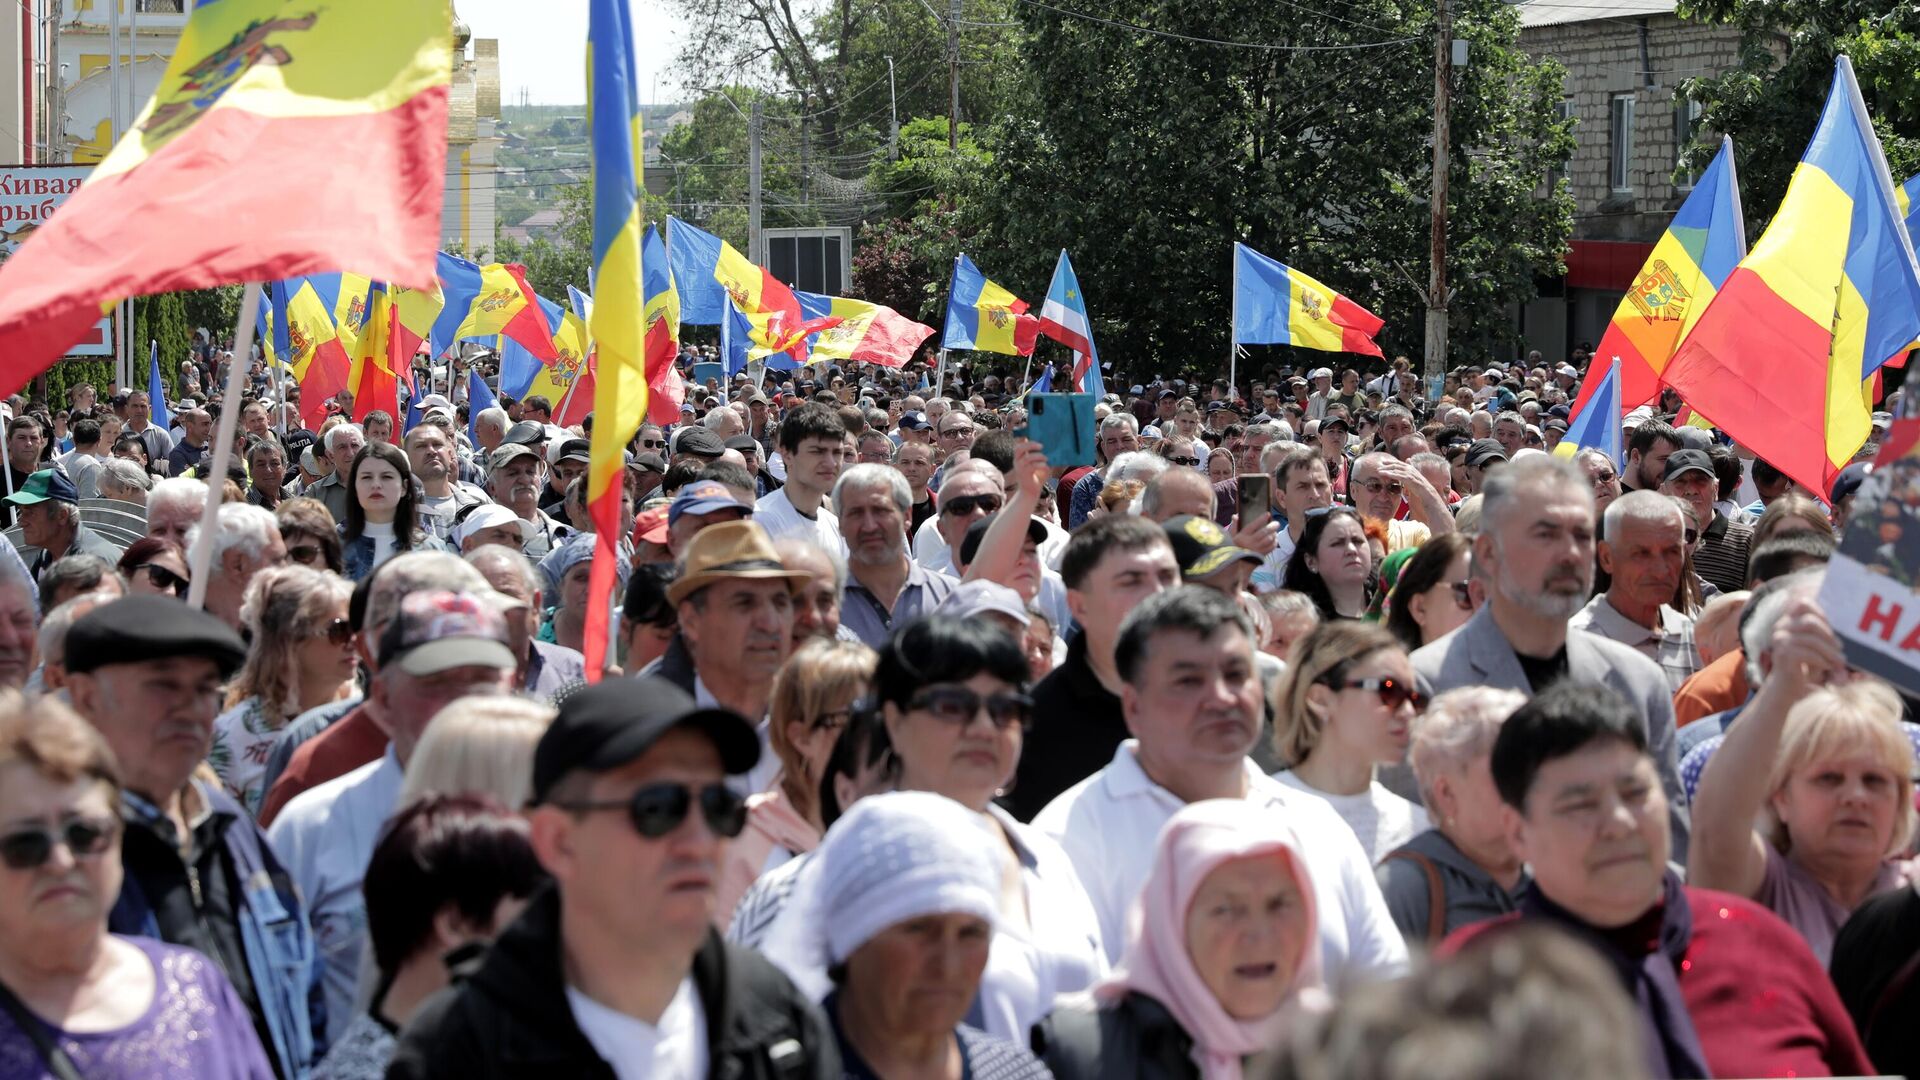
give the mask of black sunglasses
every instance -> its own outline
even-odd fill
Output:
[[[697,798],[703,818],[711,832],[725,838],[737,837],[745,827],[748,814],[745,801],[723,784],[712,784],[695,791],[687,785],[663,782],[642,786],[626,801],[556,803],[560,808],[575,811],[626,810],[637,832],[648,839],[658,839],[671,833],[685,821]]]
[[[666,439],[656,439],[654,440],[643,439],[639,440],[642,447],[646,449],[663,449],[666,445]]]
[[[288,548],[288,557],[291,561],[302,564],[310,564],[320,562],[323,557],[323,550],[318,545],[299,545]]]
[[[170,590],[180,597],[188,594],[190,584],[188,579],[177,574],[161,564],[148,563],[132,567],[133,572],[145,571],[153,587],[157,589]]]
[[[32,870],[44,865],[51,857],[56,844],[65,846],[76,859],[99,855],[105,851],[120,828],[118,821],[103,818],[77,817],[65,821],[57,831],[46,828],[28,828],[0,836],[0,861],[13,870]]]
[[[1390,677],[1373,677],[1332,682],[1328,684],[1341,689],[1368,691],[1377,693],[1381,702],[1391,709],[1397,709],[1403,704],[1411,702],[1415,711],[1424,711],[1428,700],[1426,695],[1413,686]]]
[[[908,710],[924,710],[941,722],[961,726],[968,724],[984,707],[995,729],[1003,730],[1015,724],[1025,726],[1031,714],[1032,698],[1020,693],[1000,693],[983,697],[967,686],[933,686],[921,691],[908,701]]]
[[[942,503],[940,509],[942,514],[970,514],[977,510],[989,514],[997,512],[1003,504],[1002,497],[994,495],[979,495],[975,496],[956,496]]]
[[[1176,456],[1167,458],[1171,465],[1179,466],[1198,467],[1200,463],[1200,459],[1196,457],[1186,456]]]
[[[349,620],[345,618],[337,618],[330,621],[327,625],[313,633],[312,637],[325,637],[333,646],[344,646],[350,642],[354,632]]]

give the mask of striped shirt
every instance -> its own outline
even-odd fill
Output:
[[[1748,566],[1753,530],[1751,524],[1731,521],[1716,511],[1693,554],[1695,570],[1703,580],[1714,585],[1723,593],[1746,589],[1749,577]]]

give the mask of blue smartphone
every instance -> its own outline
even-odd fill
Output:
[[[1015,432],[1016,437],[1029,439],[1040,443],[1049,465],[1072,467],[1096,465],[1097,432],[1094,419],[1095,396],[1089,393],[1045,393],[1028,395],[1028,423]]]

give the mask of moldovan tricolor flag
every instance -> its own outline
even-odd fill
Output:
[[[1066,250],[1062,248],[1039,319],[1039,331],[1069,347],[1076,353],[1071,382],[1074,391],[1094,394],[1097,399],[1105,395],[1098,357],[1084,298]]]
[[[129,130],[68,201],[0,270],[0,392],[14,391],[58,359],[99,320],[103,306],[130,296],[301,276],[351,267],[381,279],[426,287],[433,282],[445,178],[446,120],[451,64],[451,10],[446,0],[328,0],[324,5],[275,0],[201,0],[192,9],[155,94]],[[316,148],[352,148],[352,182],[315,162]]]
[[[948,349],[967,349],[1025,356],[1032,353],[1039,331],[1039,319],[1029,314],[1026,302],[987,278],[964,253],[956,256],[950,284],[949,299],[942,347]]]
[[[644,225],[641,216],[642,142],[635,45],[627,0],[591,0],[588,49],[588,94],[594,203],[592,224],[594,293],[589,325],[596,352],[595,390],[587,500],[597,538],[591,573],[583,645],[588,681],[598,682],[608,658],[611,604],[619,556],[617,544],[633,523],[623,519],[624,449],[646,417],[648,397],[642,249]]]
[[[915,354],[923,342],[935,332],[933,328],[907,318],[890,307],[860,300],[803,292],[797,292],[804,312],[840,320],[836,325],[817,334],[811,344],[811,360],[819,361],[867,362],[889,367],[903,367]]]
[[[1618,469],[1624,466],[1622,443],[1622,425],[1623,411],[1618,406],[1622,377],[1621,370],[1623,362],[1617,355],[1603,364],[1596,361],[1592,368],[1602,373],[1595,390],[1587,401],[1573,410],[1566,433],[1554,448],[1555,456],[1570,459],[1583,449],[1597,449],[1605,453]]]
[[[1766,232],[1724,285],[1667,367],[1666,381],[1714,425],[1812,491],[1827,492],[1839,470],[1864,443],[1871,429],[1869,391],[1877,369],[1920,336],[1920,265],[1897,207],[1894,186],[1847,56],[1837,57],[1833,85],[1818,127]]]
[[[1655,399],[1671,356],[1705,311],[1718,290],[1746,254],[1746,239],[1730,137],[1723,137],[1721,149],[1674,216],[1608,324],[1594,356],[1621,359],[1616,404],[1623,413]],[[1575,397],[1572,413],[1577,416],[1608,375],[1608,366],[1595,359]]]
[[[1287,344],[1299,348],[1384,356],[1375,339],[1384,321],[1350,299],[1305,274],[1236,241],[1233,289],[1232,344]]]

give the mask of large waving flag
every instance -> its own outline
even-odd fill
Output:
[[[560,359],[552,341],[554,330],[546,318],[536,295],[526,282],[525,268],[517,264],[492,263],[480,268],[480,285],[454,334],[455,338],[486,338],[501,334],[511,338],[543,361],[551,363]]]
[[[607,657],[612,596],[619,559],[618,543],[632,523],[623,519],[624,449],[646,417],[648,407],[646,294],[642,253],[645,224],[641,218],[642,138],[635,45],[627,0],[591,0],[588,53],[589,69],[588,92],[592,158],[594,299],[590,323],[597,359],[587,501],[598,539],[591,572],[583,645],[588,681],[598,681]]]
[[[1746,252],[1746,240],[1731,139],[1723,136],[1722,147],[1676,214],[1616,310],[1594,355],[1620,358],[1620,383],[1615,401],[1622,414],[1654,399],[1659,393],[1663,374],[1672,356]],[[1573,403],[1576,416],[1608,376],[1606,365],[1596,362],[1591,365]]]
[[[807,319],[793,290],[769,271],[751,262],[723,240],[714,276],[731,298],[733,307],[745,318],[752,345],[747,354],[749,360],[783,353],[799,363],[809,362],[807,336],[825,328],[825,324]]]
[[[678,292],[680,321],[688,325],[719,325],[731,307],[726,289],[715,273],[721,258],[724,241],[719,237],[670,216],[667,222],[666,254],[670,261],[671,275]]]
[[[1305,274],[1236,241],[1235,250],[1232,337],[1233,344],[1286,344],[1305,349],[1384,356],[1375,339],[1384,321],[1350,299]]]
[[[395,318],[389,286],[383,282],[375,282],[370,287],[366,302],[367,316],[356,345],[348,382],[353,398],[352,420],[362,424],[370,412],[382,409],[397,419],[404,416],[399,392],[400,372],[406,369],[393,352],[397,345],[393,330]]]
[[[483,280],[481,268],[476,264],[443,251],[438,253],[436,267],[442,298],[442,306],[431,327],[428,336],[428,346],[432,357],[440,357],[457,344],[461,336],[460,331],[481,291]]]
[[[923,342],[935,332],[933,328],[909,319],[888,306],[842,297],[834,297],[798,291],[803,310],[809,314],[837,319],[837,324],[816,334],[811,345],[811,358],[815,361],[865,362],[890,367],[903,367],[915,354]]]
[[[1834,82],[1818,126],[1770,225],[1681,345],[1665,376],[1698,413],[1802,485],[1822,492],[1870,434],[1870,388],[1878,368],[1920,336],[1920,265],[1897,207],[1895,190],[1847,56],[1836,59]]]
[[[327,415],[326,404],[348,386],[351,364],[349,347],[340,336],[328,303],[323,300],[313,278],[304,277],[271,282],[264,291],[263,304],[268,305],[269,331],[261,335],[270,359],[285,366],[301,389],[301,424],[316,432]],[[338,275],[332,275],[334,287],[338,288]]]
[[[545,320],[555,327],[550,341],[558,360],[546,363],[505,334],[499,338],[501,392],[520,401],[536,395],[545,397],[554,408],[553,423],[562,427],[578,423],[592,410],[592,383],[588,361],[592,350],[586,322],[579,315],[544,297],[535,297]]]
[[[956,256],[950,284],[949,297],[942,347],[948,349],[967,349],[1025,356],[1032,353],[1039,331],[1039,319],[1027,314],[1028,304],[1003,287],[988,279],[964,253]]]
[[[0,392],[16,389],[57,360],[99,320],[103,305],[131,296],[291,277],[351,266],[397,281],[422,285],[432,281],[432,254],[438,244],[446,148],[444,137],[451,67],[451,10],[446,0],[329,0],[324,6],[284,0],[211,0],[193,6],[157,89],[134,124],[60,209],[0,270]],[[352,183],[326,168],[288,168],[288,162],[312,162],[316,147],[354,147]]]
[[[1622,447],[1622,422],[1623,412],[1618,403],[1621,392],[1623,361],[1617,355],[1604,364],[1594,363],[1592,367],[1602,373],[1594,392],[1586,402],[1574,409],[1566,433],[1555,447],[1555,456],[1571,458],[1580,450],[1591,448],[1603,451],[1619,469],[1624,466]]]
[[[1062,248],[1039,319],[1038,331],[1074,350],[1075,358],[1071,382],[1074,390],[1103,397],[1105,393],[1097,352],[1083,294],[1066,250]]]
[[[427,340],[446,303],[441,286],[437,282],[427,289],[417,289],[395,286],[390,290],[393,307],[392,331],[394,338],[391,351],[398,360],[410,368],[414,357]]]

